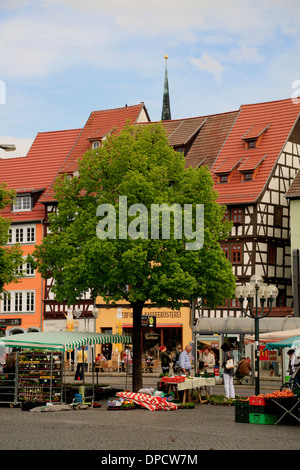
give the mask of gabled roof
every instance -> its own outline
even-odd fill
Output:
[[[230,112],[176,120],[164,121],[162,123],[166,130],[169,142],[175,149],[182,146],[186,146],[185,159],[186,157],[186,166],[196,167],[205,165],[211,168],[221,149],[238,115],[238,111]]]
[[[95,111],[91,113],[85,125],[81,131],[75,144],[68,155],[58,173],[67,173],[71,174],[78,169],[78,161],[91,146],[91,141],[96,139],[96,140],[114,131],[117,131],[121,129],[128,123],[133,124],[139,122],[143,113],[145,113],[145,119],[150,120],[146,109],[144,103],[139,103],[141,104],[130,106],[126,106],[122,108],[118,108],[105,110]],[[53,179],[53,183],[45,193],[41,199],[41,202],[50,202],[55,200],[53,185],[54,181]]]
[[[219,194],[218,202],[226,204],[253,203],[259,199],[271,176],[278,158],[289,137],[293,140],[297,138],[293,131],[300,112],[300,104],[296,104],[290,99],[277,101],[245,105],[241,105],[236,121],[223,146],[212,168],[212,175],[214,182],[214,187]],[[228,161],[240,163],[233,169],[229,183],[218,183],[217,173],[223,164],[228,165]],[[245,143],[243,139],[248,134],[257,137],[264,132],[257,148],[245,148]],[[256,169],[255,179],[249,181],[241,181],[241,171],[245,171]]]
[[[17,194],[32,193],[38,192],[42,193],[50,185],[57,174],[62,164],[71,150],[79,135],[81,129],[59,131],[38,133],[26,157],[0,159],[0,181],[6,183],[9,189],[14,189]],[[9,216],[16,220],[33,220],[42,219],[44,214],[44,205],[37,203],[32,211],[15,213],[11,213],[9,206],[1,213],[4,217]]]
[[[286,195],[286,198],[293,199],[300,199],[300,170],[299,170],[292,183]]]

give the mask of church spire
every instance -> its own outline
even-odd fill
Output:
[[[167,65],[167,61],[168,57],[169,56],[165,55],[165,74],[164,87],[163,98],[162,115],[161,119],[162,121],[166,120],[170,120],[171,118],[170,102],[169,95],[168,78]]]

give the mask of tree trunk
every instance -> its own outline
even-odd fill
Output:
[[[142,372],[142,361],[141,338],[141,317],[143,309],[144,302],[136,302],[132,303],[133,313],[133,337],[132,341],[133,347],[133,376],[132,384],[133,392],[137,392],[143,387]]]

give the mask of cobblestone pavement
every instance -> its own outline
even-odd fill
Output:
[[[107,401],[103,399],[101,408],[89,408],[85,410],[60,411],[48,413],[22,411],[19,407],[0,406],[1,435],[0,450],[91,450],[110,451],[112,456],[116,450],[118,456],[127,455],[128,450],[130,455],[139,455],[135,451],[144,451],[140,459],[145,459],[147,455],[149,460],[146,464],[155,463],[149,452],[160,451],[167,455],[174,455],[175,451],[182,451],[189,456],[190,464],[200,464],[198,450],[300,450],[300,425],[266,425],[242,423],[235,422],[235,406],[215,406],[197,403],[194,409],[181,409],[174,411],[150,411],[143,409],[112,411],[107,409]],[[236,387],[236,394],[242,396],[253,395],[253,388]],[[214,387],[213,394],[223,394],[224,390],[222,384]],[[269,385],[268,390],[279,388]],[[262,392],[267,392],[266,387]],[[102,452],[97,458],[101,458]],[[127,466],[131,466],[129,461]]]

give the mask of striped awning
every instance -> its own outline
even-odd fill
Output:
[[[0,345],[13,348],[34,348],[56,350],[65,350],[65,351],[87,345],[91,345],[113,343],[118,344],[123,343],[131,343],[132,339],[131,336],[125,335],[82,332],[52,331],[54,332],[33,332],[21,334],[17,334],[9,336],[0,337]]]

